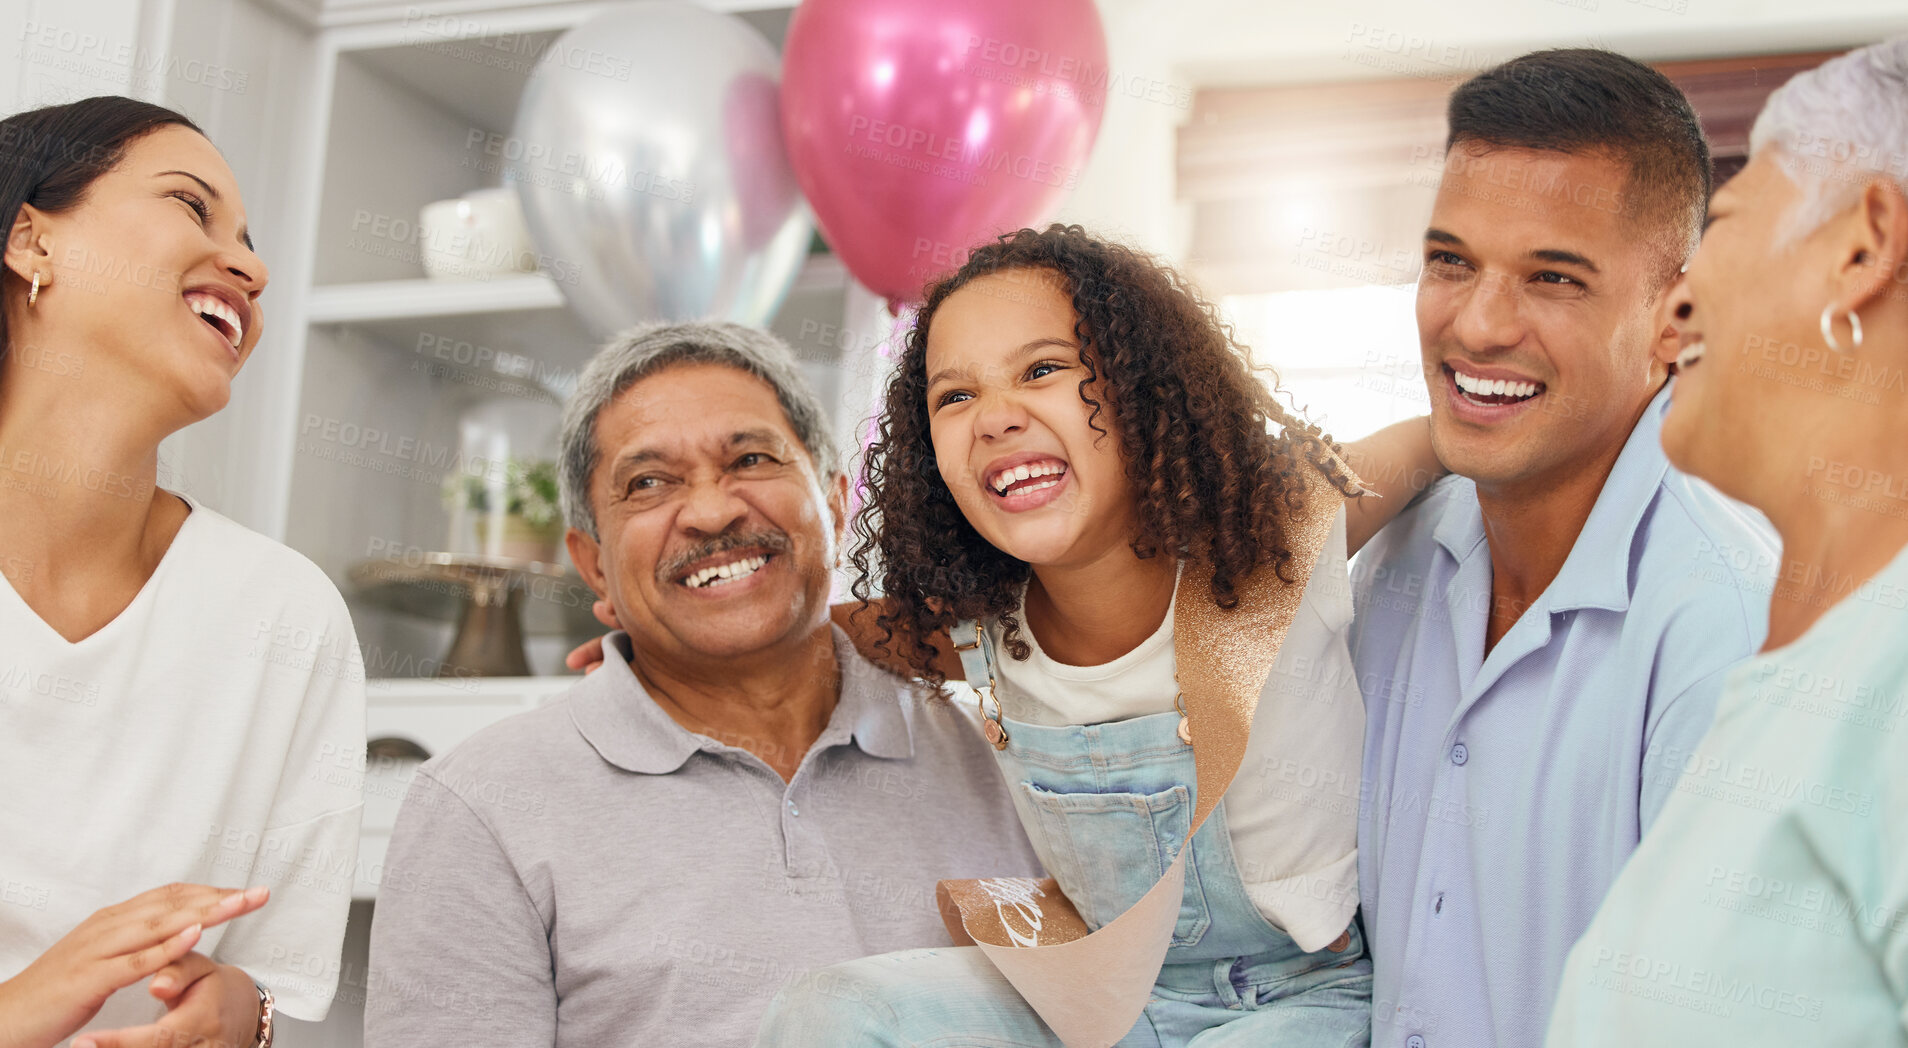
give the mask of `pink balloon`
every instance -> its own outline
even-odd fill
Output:
[[[1077,182],[1094,142],[1110,85],[1104,32],[1093,0],[805,0],[793,14],[784,45],[781,115],[790,164],[826,238],[858,281],[894,304],[917,301],[926,282],[959,267],[973,247],[999,234],[1046,221]]]

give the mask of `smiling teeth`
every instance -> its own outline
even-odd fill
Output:
[[[703,588],[722,584],[751,575],[766,564],[768,557],[760,555],[753,557],[725,564],[707,567],[696,572],[683,581],[688,588]]]
[[[1461,391],[1477,396],[1509,396],[1522,398],[1534,395],[1538,389],[1538,385],[1534,383],[1500,379],[1487,379],[1475,378],[1453,368],[1455,382]]]
[[[1684,347],[1679,354],[1676,361],[1679,368],[1686,368],[1698,361],[1703,357],[1706,351],[1706,343],[1702,341],[1696,341]]]
[[[227,335],[228,340],[235,348],[242,341],[243,331],[242,323],[237,313],[216,296],[200,292],[189,292],[184,296],[186,302],[196,313],[213,316],[225,322],[231,328],[231,334]]]
[[[1023,465],[1002,470],[993,477],[990,483],[997,493],[1004,494],[1009,487],[1016,482],[1044,476],[1062,474],[1065,470],[1066,466],[1056,463],[1041,463],[1043,464]],[[1052,486],[1057,481],[1044,485],[1039,485],[1031,490]]]

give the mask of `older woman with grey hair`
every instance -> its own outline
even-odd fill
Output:
[[[1784,540],[1764,651],[1733,671],[1709,734],[1683,760],[1682,780],[1570,958],[1549,1032],[1548,1045],[1908,1046],[1908,733],[1900,722],[1908,704],[1908,311],[1908,36],[1845,55],[1791,81],[1772,97],[1753,130],[1751,163],[1715,196],[1704,242],[1667,305],[1687,347],[1662,439],[1671,462],[1766,513]],[[1719,565],[1742,551],[1691,549],[1689,571],[1723,580]]]

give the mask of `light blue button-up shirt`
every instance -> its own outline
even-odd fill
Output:
[[[1359,836],[1361,906],[1375,967],[1373,1048],[1525,1048],[1541,1043],[1566,956],[1676,781],[1678,762],[1708,729],[1726,671],[1760,646],[1777,559],[1774,535],[1762,518],[1669,466],[1659,442],[1667,385],[1635,425],[1559,575],[1487,655],[1483,649],[1492,592],[1491,559],[1474,483],[1449,477],[1372,541],[1354,563],[1353,657],[1368,707]]]
[[[1849,580],[1844,598],[1795,641],[1731,672],[1713,726],[1684,764],[1675,791],[1575,950],[1565,971],[1548,1042],[1554,1048],[1725,1045],[1735,1048],[1902,1048],[1908,1041],[1908,786],[1908,551],[1870,580]]]

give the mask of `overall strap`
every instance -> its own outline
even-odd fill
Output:
[[[981,623],[973,619],[962,619],[952,628],[951,637],[961,660],[967,682],[976,694],[982,717],[982,727],[985,738],[999,752],[1008,746],[1009,736],[1003,723],[1000,703],[997,696],[994,669],[996,662],[992,641]],[[989,714],[988,705],[991,700],[994,710]]]
[[[982,688],[991,688],[994,683],[994,654],[991,640],[980,623],[974,619],[962,619],[955,624],[951,631],[955,649],[959,655],[967,682],[978,694]]]

